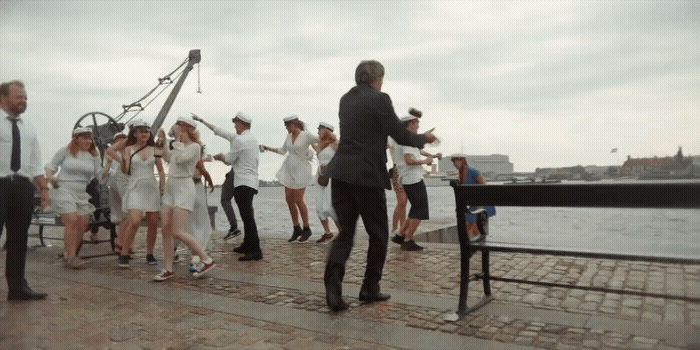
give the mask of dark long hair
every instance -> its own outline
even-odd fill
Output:
[[[135,133],[138,128],[131,128],[127,137],[127,142],[126,140],[125,146],[129,146],[135,144],[136,144],[136,138]],[[150,129],[149,130],[150,135],[146,145],[149,146],[155,146],[154,136]]]

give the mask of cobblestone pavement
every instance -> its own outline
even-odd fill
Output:
[[[137,234],[135,254],[129,269],[119,269],[113,255],[92,257],[83,271],[66,270],[61,259],[62,242],[52,241],[53,247],[36,248],[28,253],[28,279],[34,288],[50,293],[48,300],[39,302],[6,302],[4,285],[0,305],[0,349],[64,348],[87,349],[187,349],[191,348],[292,349],[512,348],[579,349],[683,349],[700,339],[700,303],[636,296],[499,282],[491,283],[495,300],[485,307],[454,322],[443,321],[443,315],[456,307],[459,281],[459,251],[455,245],[428,244],[424,252],[402,252],[391,242],[381,286],[393,296],[388,302],[360,306],[356,296],[362,281],[367,243],[364,234],[358,233],[344,281],[344,293],[351,309],[336,315],[327,311],[322,280],[325,257],[329,246],[266,238],[262,240],[264,260],[256,262],[239,262],[231,250],[243,237],[224,242],[217,232],[210,251],[218,266],[203,279],[194,279],[187,271],[186,250],[180,253],[184,259],[177,265],[176,278],[162,283],[150,282],[158,267],[145,264],[145,233]],[[514,254],[492,254],[492,275],[632,290],[700,298],[700,266],[582,259]],[[109,254],[109,244],[86,245],[82,249],[81,256]],[[469,303],[475,303],[482,294],[480,283],[471,283]],[[47,236],[61,237],[60,229],[47,229]],[[156,246],[156,256],[161,257],[160,240]]]

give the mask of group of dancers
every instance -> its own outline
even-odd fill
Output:
[[[174,277],[173,262],[180,257],[175,254],[177,243],[183,242],[193,254],[189,269],[195,277],[203,276],[216,265],[206,251],[210,246],[212,231],[209,220],[205,184],[213,185],[211,177],[204,166],[205,161],[217,160],[231,166],[233,189],[232,194],[238,207],[244,227],[244,242],[232,251],[244,254],[239,260],[244,261],[263,259],[253,209],[253,198],[258,189],[258,171],[259,153],[266,151],[287,155],[277,175],[285,190],[286,199],[294,228],[290,241],[307,241],[311,235],[308,210],[304,202],[305,187],[312,186],[315,192],[317,214],[325,231],[316,243],[329,242],[333,237],[328,220],[333,220],[337,228],[337,218],[331,202],[330,179],[322,174],[339,145],[332,124],[320,123],[317,134],[310,133],[296,115],[283,119],[288,135],[281,149],[260,145],[250,132],[252,117],[240,112],[233,119],[235,132],[216,126],[193,114],[191,118],[180,117],[170,130],[168,138],[162,129],[155,136],[146,120],[132,120],[125,131],[114,135],[112,143],[105,151],[104,165],[93,139],[92,129],[88,127],[73,129],[70,143],[59,150],[45,168],[51,208],[60,215],[64,225],[64,254],[66,267],[80,270],[86,262],[76,255],[84,234],[88,229],[90,216],[95,210],[87,190],[88,184],[95,178],[109,188],[110,219],[117,227],[115,250],[119,267],[129,267],[135,235],[145,217],[147,225],[146,262],[152,265],[159,264],[153,252],[157,236],[159,220],[162,226],[164,268],[153,280],[161,281]],[[230,142],[230,151],[212,156],[206,155],[196,126],[200,123]],[[312,160],[315,154],[320,163],[315,175],[312,169]],[[167,181],[163,161],[169,163]]]

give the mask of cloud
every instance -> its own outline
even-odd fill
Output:
[[[135,101],[156,85],[156,79],[173,70],[193,48],[202,49],[202,64],[188,78],[169,115],[176,116],[196,112],[224,126],[238,110],[255,116],[254,132],[262,143],[278,146],[286,135],[280,119],[294,112],[314,127],[320,120],[337,124],[337,99],[354,84],[353,70],[361,59],[378,58],[386,67],[384,90],[389,93],[400,116],[412,105],[426,112],[422,128],[434,127],[443,140],[442,152],[494,153],[509,154],[517,170],[532,170],[536,167],[611,163],[609,149],[618,146],[622,155],[674,154],[679,143],[687,154],[700,154],[697,70],[700,24],[700,3],[693,1],[339,1],[218,1],[196,2],[172,1],[1,1],[0,6],[1,80],[20,78],[27,83],[30,100],[28,112],[40,126],[60,121],[53,130],[41,130],[45,159],[60,145],[79,116],[94,110],[117,116],[123,104]],[[261,176],[271,180],[282,159],[264,154],[261,159]],[[164,93],[141,116],[152,121],[163,103]],[[228,146],[216,137],[204,135],[212,150],[223,151]],[[198,79],[203,93],[197,95]]]

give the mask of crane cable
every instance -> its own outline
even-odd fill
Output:
[[[174,80],[169,77],[182,68],[189,60],[189,56],[175,69],[171,72],[162,78],[158,78],[158,84],[141,98],[133,103],[122,106],[123,110],[115,119],[116,122],[120,121],[124,117],[126,113],[130,112],[132,107],[138,107],[139,109],[126,123],[130,122],[132,120],[139,114],[169,87],[173,82],[173,81],[178,79],[180,75],[184,72],[184,70],[178,73]],[[146,106],[141,106],[140,103],[147,98],[157,90],[161,85],[165,85],[157,95],[146,104]]]

